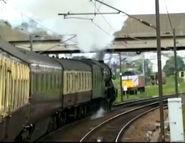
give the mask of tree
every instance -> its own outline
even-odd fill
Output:
[[[170,57],[166,62],[165,66],[163,68],[163,72],[164,70],[167,76],[174,75],[175,67],[175,62],[174,57]],[[183,59],[179,56],[177,56],[177,69],[178,71],[182,71],[185,69],[184,65],[185,66]]]
[[[145,70],[145,74],[146,76],[150,76],[152,71],[151,64],[149,60],[147,59],[144,60]],[[143,72],[143,60],[142,59],[136,62],[137,68],[138,71]]]

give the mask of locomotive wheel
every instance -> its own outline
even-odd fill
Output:
[[[92,109],[91,102],[88,106],[89,111],[88,109],[89,113],[89,116],[93,115],[92,114]]]
[[[59,118],[58,125],[59,127],[63,126],[65,124],[66,120],[66,111],[62,111],[64,112],[59,113],[58,120]]]
[[[78,119],[78,113],[77,115],[78,110],[78,106],[77,108],[74,108],[74,120]]]
[[[49,133],[53,131],[55,129],[56,123],[54,122],[54,118],[50,118],[49,121],[48,128],[47,129],[47,133]]]
[[[49,119],[49,123],[47,129],[47,133],[50,133],[52,130],[52,123],[51,119]]]
[[[83,116],[83,107],[81,105],[79,108],[79,118],[81,119]]]
[[[88,115],[87,105],[84,105],[84,116],[87,117]]]

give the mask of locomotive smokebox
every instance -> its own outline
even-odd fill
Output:
[[[104,63],[104,61],[102,60],[97,60],[101,63]]]

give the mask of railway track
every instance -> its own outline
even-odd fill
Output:
[[[126,119],[128,116],[127,122],[123,125],[123,120],[120,119],[120,124],[121,122],[123,126],[122,127],[132,119],[138,115],[146,111],[152,110],[152,106],[155,109],[158,104],[159,97],[154,97],[154,98],[146,99],[139,100],[126,102],[119,104],[115,105],[113,110],[103,114],[101,118],[99,118],[91,119],[94,117],[89,117],[84,119],[65,126],[60,129],[49,134],[43,137],[36,141],[37,142],[43,141],[46,142],[56,141],[65,142],[81,141],[82,142],[86,141],[90,141],[92,138],[90,139],[91,132],[96,133],[92,130],[96,130],[95,128],[98,126],[102,126],[105,121],[106,120],[110,120],[110,118],[114,117],[118,117],[119,119],[119,115],[123,117],[125,115]],[[172,98],[177,96],[172,94],[171,95],[167,95],[163,97],[164,101],[167,101],[168,98]],[[120,128],[111,128],[112,132],[119,132]],[[93,141],[98,138],[100,134],[93,138],[94,140]],[[83,135],[87,135],[87,139],[85,136]],[[116,137],[116,134],[113,135]],[[89,133],[89,135],[86,134]],[[117,126],[119,125],[118,123]],[[84,139],[82,138],[85,137]]]
[[[133,121],[143,115],[156,109],[158,105],[158,102],[154,102],[149,104],[140,106],[129,110],[122,113],[116,115],[101,123],[88,132],[80,141],[81,142],[96,142],[94,141],[101,142],[115,142],[122,141],[119,139],[123,136],[121,136],[127,128],[130,123],[130,121]]]
[[[148,110],[147,110],[144,112],[136,116],[129,121],[121,128],[116,136],[115,140],[113,141],[116,142],[123,142],[122,139],[122,138],[124,134],[127,130],[132,124],[134,122],[141,117],[145,115],[150,112],[154,111],[155,110],[159,108],[157,107],[153,107],[155,108],[152,108]],[[167,108],[167,104],[165,104],[164,107],[165,110]]]

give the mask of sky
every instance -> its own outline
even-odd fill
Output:
[[[153,0],[114,0],[117,1],[124,1],[124,5],[120,5],[118,8],[130,14],[151,14],[155,13],[155,1]],[[172,13],[185,12],[185,0],[160,0],[160,13],[166,13],[166,9],[165,2],[166,1],[169,13]],[[31,11],[34,9],[30,8],[29,8],[31,3],[31,6],[38,5],[36,2],[42,1],[40,0],[5,0],[9,2],[15,7],[21,11],[27,13],[29,12],[32,13]],[[10,11],[5,15],[9,17],[14,17],[15,15],[16,14],[11,14],[11,11]],[[52,0],[53,3],[60,1],[58,0]],[[67,0],[59,0],[62,1],[69,1]],[[105,4],[107,0],[104,0]],[[45,3],[45,6],[47,6],[47,3]],[[48,9],[48,13],[50,10],[51,9]],[[77,1],[79,0],[75,0]],[[83,4],[82,5],[83,7]]]
[[[24,20],[27,18],[22,16],[21,15],[20,11],[21,12],[27,15],[27,16],[36,18],[45,21],[43,25],[50,29],[54,29],[55,26],[57,30],[57,26],[51,23],[54,21],[57,23],[56,18],[58,21],[57,17],[57,13],[62,12],[72,11],[73,12],[86,12],[84,11],[93,12],[89,5],[86,5],[86,1],[88,2],[89,0],[7,0],[8,4],[4,4],[0,3],[0,20],[1,18],[8,19],[17,19],[15,20],[14,21],[15,25],[20,23],[20,20]],[[113,0],[104,0],[104,2],[112,5],[121,10],[130,14],[154,14],[155,12],[155,0],[114,0],[114,3],[112,2]],[[185,12],[185,0],[158,0],[160,1],[160,13],[167,13],[167,9],[169,13],[180,13]],[[82,38],[87,37],[92,35],[94,36],[90,39],[95,39],[94,41],[89,41],[86,43],[93,43],[91,42],[99,43],[102,41],[106,41],[102,44],[98,45],[95,46],[101,46],[108,43],[109,42],[111,42],[111,38],[106,35],[101,35],[103,33],[97,34],[99,35],[94,34],[101,31],[100,29],[94,29],[88,33],[91,33],[88,35],[83,35],[82,33]],[[114,19],[107,17],[107,19],[114,28],[118,30],[122,27],[122,22],[127,19],[122,16]],[[101,20],[104,19],[101,17],[96,21],[100,26],[104,28],[105,22],[103,25]],[[68,23],[71,28],[77,29],[78,25],[75,27],[74,26],[75,21],[71,21],[73,22]],[[114,31],[112,32],[108,26],[106,32],[112,35]],[[91,27],[87,27],[86,33],[88,32],[87,30],[92,29],[92,24]],[[82,44],[84,43],[80,44],[85,47],[90,46],[87,44]],[[120,18],[121,23],[119,24],[115,24],[119,22],[118,18]],[[101,9],[107,10],[106,8],[102,6]],[[75,31],[80,35],[81,34],[79,31]],[[63,32],[66,28],[65,25],[63,30]],[[106,38],[100,39],[100,38],[102,37],[106,37]],[[85,26],[81,22],[80,25],[81,25]],[[69,33],[72,31],[65,31]],[[96,31],[93,34],[92,31]],[[165,1],[166,1],[166,5],[165,6]],[[96,40],[101,39],[99,41]],[[81,41],[80,39],[77,40]],[[166,7],[167,4],[167,8]]]

